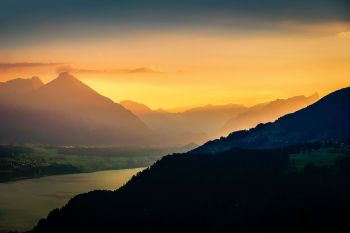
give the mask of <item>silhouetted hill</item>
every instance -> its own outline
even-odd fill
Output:
[[[30,79],[25,79],[19,78],[7,81],[7,82],[0,83],[0,92],[15,92],[20,93],[29,92],[37,89],[43,86],[44,85],[40,79],[37,77],[35,76]]]
[[[24,79],[20,78],[11,80],[3,83],[0,83],[0,103],[4,104],[5,103],[10,103],[16,101],[24,95],[34,91],[38,89],[44,85],[41,80],[37,77],[33,77],[30,79]]]
[[[238,114],[248,110],[248,108],[242,105],[237,104],[217,105],[212,105],[210,104],[205,106],[189,109],[186,111],[172,114],[172,117],[177,120],[180,124],[187,128],[191,128],[193,131],[202,132],[206,134],[208,139],[212,138],[213,134],[217,132],[223,124],[231,118]]]
[[[25,143],[64,144],[72,145],[76,144],[103,145],[142,145],[151,143],[153,139],[152,133],[143,122],[130,112],[120,105],[101,95],[68,73],[61,73],[56,79],[22,96],[10,104],[0,106],[0,126],[2,129],[0,133],[0,142],[12,143],[16,142]]]
[[[155,112],[147,106],[143,104],[128,100],[124,100],[119,103],[121,105],[132,112],[136,115],[141,115],[152,114]]]
[[[168,115],[151,109],[147,106],[143,104],[128,100],[127,100],[120,102],[121,105],[139,117],[142,121],[146,123],[147,126],[154,130],[158,132],[172,134],[173,129],[171,128],[179,126],[178,125],[178,123]]]
[[[260,124],[256,127],[249,130],[238,131],[232,133],[227,137],[211,141],[196,149],[191,153],[218,153],[235,147],[246,148],[275,148],[298,143],[317,141],[323,141],[332,140],[337,141],[350,138],[350,126],[349,122],[350,116],[350,87],[332,93],[328,95],[312,105],[296,112],[285,116],[272,123]]]
[[[217,105],[207,105],[189,109],[182,112],[168,112],[160,110],[154,110],[143,104],[130,101],[122,101],[120,104],[135,114],[151,129],[167,142],[177,145],[182,145],[191,142],[201,144],[209,140],[226,135],[230,132],[253,127],[258,124],[276,120],[279,117],[307,106],[315,102],[318,98],[317,94],[308,97],[302,96],[298,96],[287,99],[280,99],[265,103],[258,104],[251,107],[246,107],[242,105],[235,104]]]
[[[120,102],[121,105],[128,109],[136,115],[159,137],[162,141],[162,145],[173,146],[173,145],[180,146],[190,143],[196,143],[200,144],[208,140],[208,136],[203,129],[195,129],[193,124],[189,124],[185,122],[179,120],[179,114],[162,111],[154,110],[143,104],[128,100]],[[202,117],[198,115],[196,119],[198,120]],[[192,120],[193,123],[196,120]],[[208,120],[206,124],[209,124]]]
[[[286,114],[294,112],[316,102],[319,98],[317,93],[308,97],[302,96],[297,96],[286,99],[278,99],[267,103],[261,104],[251,107],[246,111],[237,115],[226,122],[222,129],[219,131],[219,135],[226,135],[231,132],[239,130],[249,129],[254,127],[260,123],[265,123],[274,121]]]
[[[76,196],[63,208],[52,211],[45,220],[41,220],[31,233],[62,232],[172,232],[201,232],[205,233],[248,232],[290,233],[301,232],[349,232],[350,226],[348,219],[350,208],[350,170],[349,145],[319,143],[300,145],[280,150],[254,150],[234,149],[217,154],[176,154],[167,156],[139,174],[117,191],[96,191]],[[321,166],[307,164],[300,170],[296,170],[290,155],[300,153],[300,157],[317,157],[319,152],[324,154],[327,153],[332,162]]]

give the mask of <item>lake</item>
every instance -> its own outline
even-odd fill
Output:
[[[62,207],[69,199],[78,194],[94,190],[115,190],[124,184],[134,175],[145,168],[138,168],[134,169],[129,169],[105,171],[90,173],[51,176],[40,178],[23,180],[6,183],[0,183],[0,232],[6,232],[11,230],[22,231],[28,230],[35,226],[39,219],[46,217],[52,209]]]

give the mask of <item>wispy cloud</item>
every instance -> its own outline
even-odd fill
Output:
[[[6,70],[11,69],[24,68],[41,67],[54,67],[61,66],[66,64],[68,63],[50,63],[32,62],[21,62],[19,63],[0,63],[0,70]]]
[[[0,63],[0,71],[14,70],[19,69],[47,68],[58,73],[65,72],[77,73],[98,74],[160,74],[166,72],[162,69],[153,67],[139,67],[135,68],[115,69],[96,69],[82,68],[76,67],[70,63],[62,63],[54,62],[56,63],[34,62],[18,62],[16,63]]]
[[[159,68],[151,67],[141,67],[143,68],[139,68],[133,69],[125,70],[126,72],[131,74],[134,73],[164,73],[164,70]]]
[[[101,74],[160,74],[166,72],[162,69],[153,67],[144,67],[128,69],[94,69],[76,68],[70,65],[64,65],[66,66],[61,66],[56,69],[57,73],[64,72],[80,73]]]

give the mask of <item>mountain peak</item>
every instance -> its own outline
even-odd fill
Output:
[[[324,97],[315,103],[294,113],[288,114],[271,123],[261,124],[252,129],[233,132],[227,137],[215,140],[207,143],[192,152],[195,153],[202,152],[209,153],[221,152],[236,147],[254,149],[277,148],[297,144],[320,141],[335,141],[337,142],[350,139],[350,127],[348,123],[350,116],[350,86],[336,91]]]
[[[23,93],[32,91],[39,88],[45,84],[37,77],[35,75],[34,77],[26,79],[20,78],[13,79],[6,82],[2,83],[1,88],[2,86],[2,91],[19,94],[19,93]]]
[[[125,108],[129,110],[135,114],[138,115],[149,114],[153,112],[149,107],[143,104],[139,103],[129,100],[124,100],[119,103],[119,104],[123,106]]]
[[[318,100],[320,98],[318,92],[316,92],[314,93],[307,98],[314,100]]]
[[[33,86],[37,87],[38,88],[44,85],[44,84],[39,77],[35,76],[34,76],[30,79],[31,81]]]
[[[95,92],[92,89],[75,77],[69,73],[67,72],[63,72],[59,74],[57,78],[53,80],[43,87],[46,89],[50,89],[54,88],[55,89],[64,90],[65,92],[69,92],[69,90],[73,91],[78,89],[85,90],[87,90]]]
[[[73,81],[77,81],[81,82],[78,79],[68,72],[61,72],[55,80]]]

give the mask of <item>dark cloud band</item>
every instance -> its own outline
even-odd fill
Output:
[[[233,26],[245,27],[245,25],[258,28],[281,21],[316,22],[339,21],[350,21],[350,0],[344,0],[226,0],[117,0],[38,0],[25,1],[21,0],[2,0],[0,10],[0,32],[2,40],[16,38],[27,37],[44,34],[54,34],[58,37],[64,37],[71,36],[65,31],[69,27],[73,32],[75,27],[81,30],[88,30],[92,27],[98,28],[108,26],[118,30],[134,28],[142,28],[146,29],[153,28],[191,27],[201,26],[224,27],[228,29]]]

